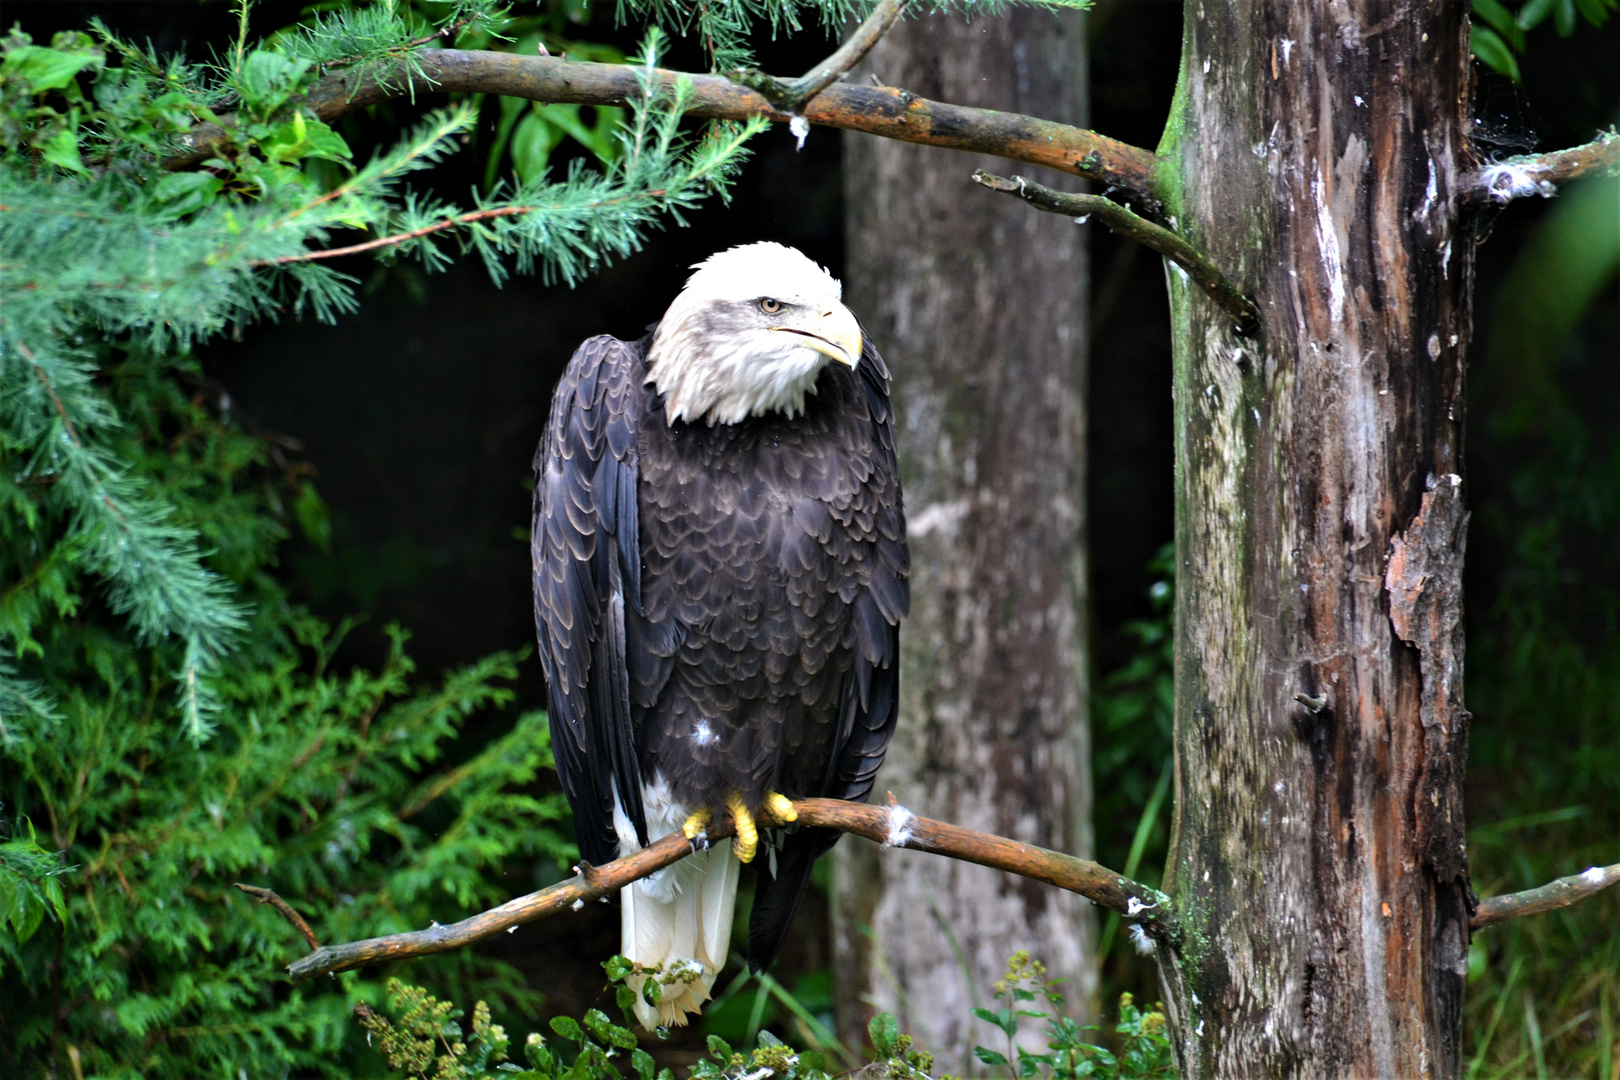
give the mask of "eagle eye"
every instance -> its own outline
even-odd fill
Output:
[[[767,314],[775,314],[780,312],[783,308],[783,303],[775,298],[765,297],[758,300],[757,305],[761,311]]]

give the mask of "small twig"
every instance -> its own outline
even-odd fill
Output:
[[[898,19],[904,7],[904,0],[882,0],[871,14],[838,49],[800,78],[793,80],[782,80],[755,69],[741,69],[728,73],[727,77],[758,92],[780,111],[795,116],[801,115],[806,104],[854,68],[889,30]]]
[[[793,802],[800,826],[831,828],[859,835],[885,846],[923,851],[999,869],[1074,892],[1141,924],[1155,936],[1172,942],[1180,936],[1167,896],[1095,863],[1036,846],[916,816],[899,806],[878,806],[827,799],[805,799]],[[575,877],[451,925],[320,948],[287,967],[295,981],[374,964],[454,950],[549,915],[599,899],[692,853],[693,845],[678,831],[639,851],[597,868],[581,863]],[[708,839],[713,842],[734,834],[731,819],[718,816],[707,828]]]
[[[258,268],[321,260],[356,254],[397,245],[435,233],[464,226],[482,220],[519,215],[531,212],[538,208],[531,206],[508,206],[468,212],[407,232],[386,236],[344,247],[309,251],[268,259],[253,260],[249,265]]]
[[[1065,193],[1044,186],[1022,177],[1005,178],[977,169],[972,179],[992,190],[1018,197],[1039,209],[1083,220],[1093,214],[1113,231],[1153,249],[1179,266],[1220,306],[1237,320],[1239,333],[1246,337],[1254,337],[1260,330],[1259,312],[1253,301],[1245,295],[1205,256],[1173,232],[1138,215],[1127,207],[1100,196]]]
[[[1611,129],[1592,142],[1576,147],[1535,155],[1515,156],[1483,167],[1463,177],[1460,189],[1463,198],[1477,202],[1489,201],[1500,203],[1531,195],[1551,196],[1556,193],[1556,186],[1593,173],[1620,174],[1620,134]]]
[[[1497,923],[1567,907],[1620,884],[1620,863],[1603,868],[1594,866],[1583,873],[1564,877],[1533,889],[1484,899],[1479,904],[1470,922],[1471,929],[1476,930]]]
[[[313,951],[320,948],[318,941],[307,921],[273,890],[235,882],[234,887],[258,900],[262,904],[269,904],[285,917],[303,936]]]

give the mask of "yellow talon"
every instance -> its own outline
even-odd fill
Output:
[[[688,841],[694,841],[701,835],[705,833],[708,825],[712,819],[712,813],[708,810],[700,810],[690,815],[683,825],[683,832]]]
[[[744,863],[751,862],[757,853],[758,845],[758,832],[755,820],[740,795],[732,795],[727,798],[726,805],[734,820],[736,832],[733,844],[734,851],[740,861]]]
[[[791,823],[799,818],[791,800],[779,793],[771,792],[765,795],[763,802],[763,808],[772,819],[779,823]]]

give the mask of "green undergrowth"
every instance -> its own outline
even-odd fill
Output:
[[[167,500],[174,524],[204,538],[206,567],[232,589],[245,616],[233,660],[214,676],[220,705],[211,737],[198,745],[177,724],[164,652],[144,644],[60,549],[71,542],[72,520],[30,508],[19,449],[0,443],[0,499],[8,503],[0,557],[0,623],[29,628],[28,678],[49,698],[40,710],[10,714],[0,737],[0,1076],[17,1077],[357,1076],[382,1072],[348,1015],[352,1002],[381,1000],[381,977],[356,973],[294,987],[279,972],[308,947],[282,916],[232,887],[237,881],[273,890],[307,917],[319,941],[342,941],[452,921],[508,898],[498,873],[514,860],[569,860],[562,798],[534,794],[535,778],[552,767],[544,714],[506,711],[520,654],[499,653],[431,680],[416,673],[402,631],[389,628],[386,658],[374,669],[340,667],[332,657],[350,626],[330,626],[293,603],[274,575],[278,547],[302,526],[296,508],[318,497],[297,468],[277,465],[265,445],[220,414],[189,362],[98,351],[97,386],[126,420],[107,437],[128,478]],[[506,966],[468,951],[415,964],[412,976],[443,992],[488,999],[501,1009],[535,1009],[539,998]],[[456,734],[475,716],[495,736],[472,752],[456,750]]]
[[[1613,360],[1620,337],[1620,308],[1613,291],[1620,276],[1620,177],[1571,184],[1553,204],[1492,299],[1485,355],[1471,389],[1474,494],[1468,558],[1480,560],[1471,582],[1466,694],[1471,720],[1468,796],[1470,869],[1475,890],[1483,897],[1522,890],[1599,865],[1620,863],[1620,546],[1620,438],[1612,419],[1620,397]],[[1472,944],[1464,1041],[1465,1073],[1476,1080],[1577,1077],[1616,1080],[1620,1075],[1620,894],[1612,890],[1573,907],[1494,926],[1479,933]]]
[[[489,1005],[478,1000],[465,1027],[466,1012],[418,987],[393,979],[388,982],[385,1012],[361,1002],[354,1011],[372,1046],[392,1070],[420,1080],[479,1080],[509,1077],[536,1080],[676,1080],[672,1068],[659,1068],[630,1021],[636,994],[624,981],[638,969],[622,956],[603,963],[626,1023],[620,1025],[596,1008],[577,1019],[559,1015],[549,1021],[549,1034],[530,1031],[517,1051],[503,1027],[492,1022]],[[1013,1059],[979,1046],[978,1059],[1009,1080],[1165,1080],[1174,1076],[1162,1012],[1139,1010],[1128,994],[1121,998],[1116,1052],[1087,1042],[1082,1034],[1099,1029],[1082,1027],[1063,1015],[1063,998],[1039,961],[1022,951],[1011,958],[1006,978],[996,984],[1000,1011],[975,1009],[980,1018],[1005,1036]],[[741,1049],[713,1033],[707,1037],[707,1054],[690,1068],[689,1080],[832,1080],[835,1075],[870,1080],[934,1080],[935,1058],[900,1030],[892,1013],[880,1013],[867,1025],[868,1044],[858,1056],[841,1047],[834,1053],[795,1048],[763,1028]],[[1020,1025],[1033,1020],[1044,1023],[1045,1050],[1034,1050],[1018,1038]],[[643,994],[659,983],[647,980]]]

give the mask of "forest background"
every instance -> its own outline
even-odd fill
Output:
[[[0,1066],[73,1074],[191,1075],[239,1061],[253,1074],[380,1071],[348,1009],[357,998],[382,1006],[384,970],[345,974],[333,986],[290,989],[273,974],[303,948],[279,917],[228,888],[238,878],[272,886],[313,916],[323,942],[424,927],[561,878],[570,862],[567,821],[543,749],[543,688],[529,643],[525,482],[554,381],[577,341],[600,331],[631,338],[658,315],[693,261],[726,245],[764,237],[796,245],[838,273],[844,257],[840,138],[817,130],[801,150],[779,129],[759,136],[727,207],[713,200],[573,289],[518,275],[497,289],[474,259],[429,276],[417,263],[346,260],[364,299],[333,325],[288,317],[154,361],[128,339],[97,347],[98,380],[124,413],[117,450],[201,532],[213,566],[253,605],[244,648],[222,675],[218,731],[198,748],[172,723],[160,662],[134,644],[94,583],[39,555],[63,530],[20,480],[23,446],[0,445],[0,628],[16,646],[18,683],[54,689],[54,720],[7,700],[0,746],[4,870],[38,884],[39,906],[14,885],[0,924]],[[1620,466],[1620,209],[1613,180],[1503,212],[1479,257],[1479,341],[1470,375],[1469,706],[1474,715],[1467,788],[1474,887],[1484,894],[1523,889],[1613,856],[1620,825]],[[1163,858],[1169,719],[1168,561],[1158,552],[1171,533],[1170,343],[1160,266],[1136,247],[1097,235],[1091,376],[1088,494],[1097,698],[1093,701],[1098,859],[1152,884]],[[1609,895],[1559,914],[1504,925],[1474,943],[1465,1052],[1473,1076],[1620,1076],[1620,897]],[[512,1031],[607,1001],[599,961],[616,949],[616,911],[585,911],[561,934],[545,923],[478,950],[411,965],[408,977],[459,1003],[487,997]],[[1521,82],[1481,77],[1482,136],[1504,151],[1579,144],[1618,117],[1620,21],[1562,36],[1561,15],[1532,31],[1517,59]],[[1155,143],[1174,83],[1182,5],[1132,0],[1099,6],[1092,16],[1092,125],[1140,146]],[[592,160],[615,116],[567,106],[511,113],[487,101],[479,123],[421,185],[457,194],[519,166]],[[200,59],[228,49],[239,29],[229,4],[7,3],[5,17],[41,43],[98,15],[125,38]],[[807,903],[801,936],[776,973],[780,994],[749,984],[709,1015],[707,1028],[742,1044],[763,1026],[815,1043],[832,1013],[823,911]],[[529,34],[608,57],[632,54],[640,42],[603,8],[517,5]],[[338,129],[361,160],[442,102],[422,100],[346,118]],[[1104,925],[1104,1002],[1127,990],[1153,1001],[1156,975]],[[808,32],[757,47],[768,70],[800,71],[828,49],[824,37]],[[306,6],[264,2],[251,13],[254,36],[294,23]],[[699,1044],[687,1038],[659,1052],[669,1063],[692,1059]],[[699,52],[676,42],[671,67],[702,69]]]

